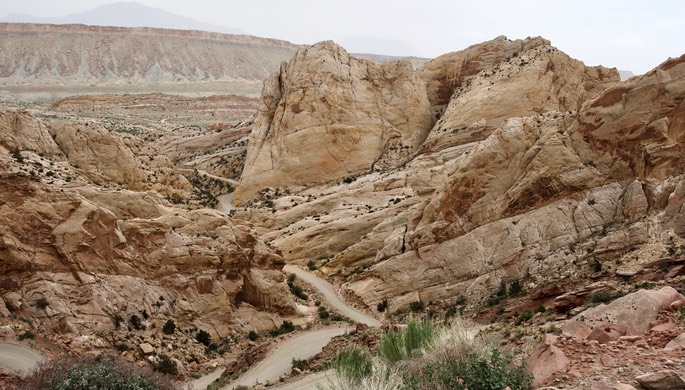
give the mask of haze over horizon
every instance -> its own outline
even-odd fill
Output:
[[[137,0],[141,4],[201,22],[197,26],[186,19],[189,29],[205,28],[221,32],[240,32],[261,37],[281,39],[300,44],[312,44],[319,41],[331,39],[341,44],[350,52],[403,56],[434,57],[503,35],[511,39],[540,36],[550,40],[554,46],[589,65],[603,65],[641,74],[653,68],[670,57],[675,57],[685,53],[685,45],[677,38],[685,36],[685,2],[660,0],[647,3],[612,0],[607,1],[545,2],[538,0],[515,2],[496,0],[490,2],[429,0],[420,2],[407,0],[376,0],[372,2],[357,0],[319,2],[312,0],[298,0],[279,2],[271,0],[235,1],[197,0],[190,2],[179,0]],[[0,21],[6,21],[11,14],[24,14],[39,18],[56,18],[88,11],[101,5],[112,4],[113,0],[65,0],[58,3],[48,0],[26,0],[3,5]],[[116,25],[126,26],[130,17]]]

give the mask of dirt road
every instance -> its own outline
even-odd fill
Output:
[[[26,374],[29,372],[40,363],[46,360],[44,356],[40,352],[21,343],[9,341],[0,342],[0,367],[12,372],[22,375]]]
[[[323,329],[310,331],[305,333],[298,334],[280,344],[262,361],[251,368],[239,378],[224,388],[226,390],[232,389],[240,385],[247,386],[251,386],[258,383],[277,382],[279,377],[290,370],[292,359],[305,359],[313,356],[317,353],[321,351],[324,346],[328,344],[333,337],[345,334],[348,330],[352,330],[353,326],[343,327],[336,326]]]
[[[298,278],[307,283],[308,283],[318,290],[324,295],[324,299],[332,306],[343,315],[353,320],[354,322],[361,323],[374,327],[380,327],[381,325],[380,321],[353,308],[344,303],[331,284],[325,280],[320,278],[293,265],[287,265],[282,269],[287,273],[294,273]]]

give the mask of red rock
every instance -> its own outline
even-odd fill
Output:
[[[648,390],[670,390],[685,389],[685,382],[674,370],[664,370],[654,373],[645,374],[635,378],[641,386]]]
[[[685,305],[685,301],[681,300],[676,300],[678,301],[673,302],[670,306],[671,309],[675,310],[679,309]]]
[[[617,366],[615,359],[610,355],[606,354],[602,354],[600,357],[601,364],[605,367],[612,368]]]
[[[566,336],[573,337],[581,339],[585,339],[593,331],[590,327],[581,322],[573,321],[568,323],[564,325],[564,335]]]
[[[679,335],[670,341],[664,348],[665,351],[685,349],[685,333]]]
[[[627,328],[625,325],[608,323],[603,323],[596,327],[586,338],[586,339],[591,341],[595,340],[601,344],[605,344],[610,341],[617,340],[622,336],[626,336]]]
[[[569,360],[561,349],[554,345],[557,339],[557,336],[546,334],[531,355],[529,362],[529,369],[534,377],[534,386],[538,387],[549,381],[557,374],[566,371],[569,364]]]
[[[641,336],[632,335],[628,336],[622,336],[618,339],[621,341],[624,341],[634,343],[637,341],[643,340],[645,339]]]
[[[651,328],[651,332],[664,332],[672,330],[677,329],[677,325],[672,322],[668,322],[663,324],[657,325]]]

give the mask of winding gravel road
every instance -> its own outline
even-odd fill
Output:
[[[334,326],[300,333],[282,342],[273,349],[265,359],[252,367],[236,380],[222,389],[227,390],[232,389],[238,386],[251,386],[257,383],[276,382],[280,376],[290,371],[293,358],[302,359],[310,358],[321,351],[325,345],[329,343],[332,338],[346,333],[355,327],[351,325],[346,326]],[[376,319],[357,310],[345,304],[330,283],[293,265],[286,265],[283,270],[287,273],[293,273],[301,280],[309,284],[320,292],[327,303],[343,315],[358,323],[378,328],[382,324]],[[316,384],[324,381],[328,372],[324,372],[305,376],[294,382],[280,386],[274,387],[283,390],[295,390],[316,389]],[[224,369],[219,369],[190,383],[193,389],[199,390],[204,389],[221,375]]]
[[[251,386],[259,383],[276,382],[281,375],[290,371],[292,359],[306,359],[312,357],[322,350],[324,346],[328,344],[332,338],[346,333],[354,327],[331,327],[299,334],[281,343],[263,360],[252,367],[235,381],[223,388],[226,389],[232,389],[240,385],[247,386]]]
[[[43,354],[36,350],[18,342],[6,341],[0,343],[0,367],[23,376],[27,374],[40,363],[46,360]]]
[[[355,322],[365,324],[372,327],[380,327],[381,325],[380,321],[353,308],[345,304],[329,282],[299,268],[299,267],[292,265],[287,265],[282,269],[288,273],[293,273],[300,279],[308,283],[321,292],[327,302],[343,315],[351,319]]]

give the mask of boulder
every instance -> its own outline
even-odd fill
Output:
[[[565,372],[569,365],[569,360],[561,349],[554,345],[557,339],[557,336],[546,334],[530,356],[528,367],[534,378],[533,386],[537,387],[546,383],[557,374]]]
[[[144,355],[150,355],[155,353],[155,350],[153,346],[148,343],[141,343],[139,346],[139,347],[141,351]]]
[[[672,287],[667,286],[657,290],[640,290],[617,299],[608,304],[602,304],[586,310],[575,316],[564,325],[562,331],[569,332],[578,325],[573,322],[580,322],[594,329],[599,326],[606,323],[619,324],[627,327],[627,335],[643,335],[650,330],[650,324],[656,320],[660,310],[668,308],[674,302],[685,298]]]
[[[637,382],[643,387],[648,390],[680,390],[685,389],[685,380],[673,370],[662,370],[662,371],[641,375],[636,378]]]
[[[680,350],[685,349],[685,333],[682,333],[667,343],[667,344],[664,348],[665,351],[676,350]]]
[[[606,344],[612,341],[619,340],[620,337],[625,335],[627,330],[627,326],[618,324],[607,323],[603,323],[595,327],[592,331],[586,338],[588,340],[595,340],[602,344]]]

